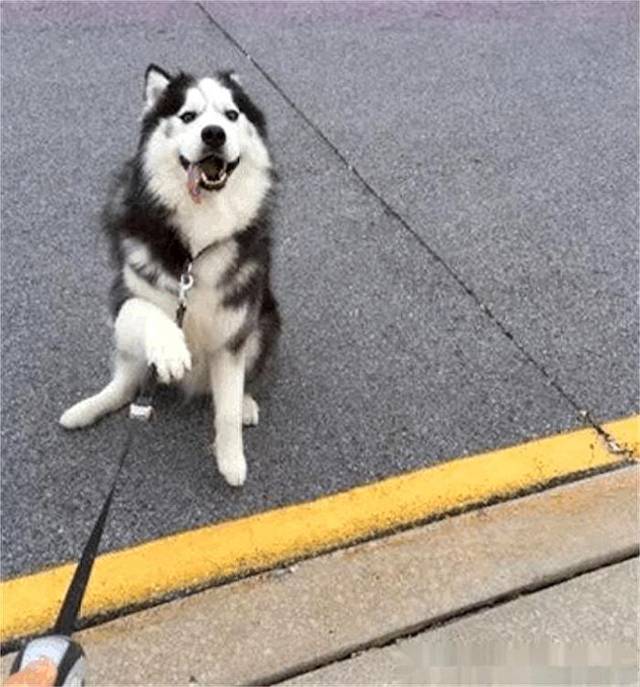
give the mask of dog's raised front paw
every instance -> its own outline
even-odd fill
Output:
[[[183,332],[177,326],[171,326],[156,332],[148,338],[146,346],[147,359],[149,364],[154,364],[160,381],[167,384],[173,381],[180,381],[191,367],[191,355],[186,345]]]
[[[226,451],[216,446],[215,451],[218,470],[223,476],[229,485],[236,487],[242,486],[246,482],[247,468],[246,461],[242,451]]]

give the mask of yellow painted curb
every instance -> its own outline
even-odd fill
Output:
[[[287,561],[415,523],[438,515],[510,495],[575,473],[625,463],[629,457],[611,452],[595,431],[585,429],[533,441],[517,446],[451,461],[316,500],[178,534],[100,556],[96,561],[82,609],[83,618],[145,603],[177,592],[245,573],[269,568]],[[4,581],[0,586],[3,641],[44,631],[52,625],[76,564],[66,564],[30,575]],[[621,441],[639,437],[640,415],[611,423],[604,428]]]
[[[610,422],[604,427],[608,433],[616,442],[620,448],[628,452],[637,459],[640,457],[640,416],[636,416]]]

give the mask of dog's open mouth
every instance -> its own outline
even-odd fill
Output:
[[[208,156],[196,162],[190,162],[180,154],[180,161],[187,174],[187,184],[188,190],[193,200],[198,203],[201,202],[201,190],[214,191],[220,191],[226,184],[230,175],[237,166],[239,162],[239,158],[232,162],[228,162],[221,158],[215,155]]]

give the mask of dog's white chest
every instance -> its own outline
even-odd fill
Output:
[[[197,358],[214,353],[225,345],[235,335],[245,322],[247,311],[245,306],[227,307],[224,303],[235,268],[237,259],[237,247],[234,242],[228,241],[209,249],[195,261],[192,270],[194,280],[192,288],[187,291],[186,300],[186,310],[183,326],[190,352]],[[125,284],[134,295],[151,302],[160,308],[171,318],[175,317],[179,299],[170,291],[176,289],[178,285],[174,278],[161,271],[157,285],[153,285],[134,271],[131,266],[125,264],[124,273]],[[130,259],[148,257],[144,255],[130,254]]]
[[[196,355],[200,353],[211,354],[223,346],[241,329],[246,317],[246,307],[225,307],[224,302],[226,292],[225,284],[229,274],[233,272],[237,255],[236,246],[232,243],[227,243],[216,248],[199,258],[193,268],[194,284],[187,297],[187,308],[184,323],[185,333],[190,350]]]

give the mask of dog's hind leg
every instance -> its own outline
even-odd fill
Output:
[[[147,366],[141,360],[128,357],[119,352],[116,355],[113,379],[101,392],[78,403],[67,410],[60,418],[60,424],[67,429],[73,429],[85,427],[92,424],[105,415],[119,409],[134,399]]]

